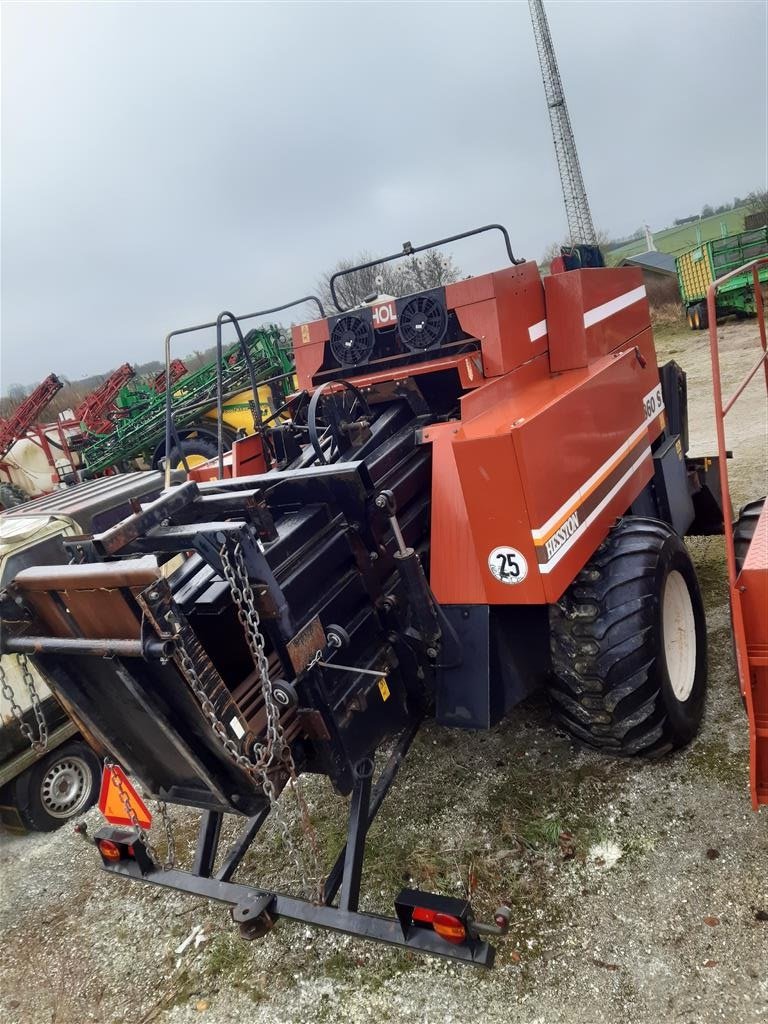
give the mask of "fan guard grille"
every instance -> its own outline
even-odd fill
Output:
[[[361,318],[353,315],[347,315],[340,318],[333,327],[330,340],[331,351],[334,357],[341,366],[357,366],[367,362],[371,355],[374,345],[374,337],[371,325]]]
[[[409,300],[399,312],[398,321],[400,337],[403,343],[409,350],[419,352],[439,346],[447,332],[447,316],[445,308],[441,302],[429,295],[419,295]]]

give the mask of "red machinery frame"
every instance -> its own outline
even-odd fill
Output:
[[[75,410],[72,425],[78,427],[82,425],[89,431],[96,433],[108,433],[112,430],[114,425],[110,419],[108,413],[113,407],[121,388],[136,375],[132,366],[127,361],[111,373],[103,382],[87,395]]]
[[[0,461],[4,458],[16,442],[24,436],[27,430],[64,385],[55,374],[51,373],[24,400],[10,417],[0,421]]]
[[[654,474],[651,446],[663,429],[664,413],[648,304],[641,272],[635,268],[583,268],[542,278],[535,262],[522,262],[495,272],[445,286],[445,303],[469,338],[477,340],[478,350],[451,354],[443,348],[429,361],[384,368],[375,360],[350,372],[349,379],[365,394],[379,386],[438,371],[455,370],[462,389],[460,419],[425,426],[419,441],[433,448],[430,584],[437,600],[446,605],[540,605],[557,601],[607,533],[612,522],[633,503]],[[333,319],[323,318],[292,328],[299,386],[311,392],[331,372],[322,368]],[[489,571],[492,553],[512,544],[527,566],[514,590]],[[386,299],[372,306],[373,331],[392,326],[396,316],[393,300]],[[553,474],[550,454],[558,451],[558,471]]]
[[[759,278],[759,268],[768,264],[768,256],[750,262],[712,282],[707,292],[707,303],[720,480],[723,503],[725,544],[729,590],[738,678],[749,721],[750,745],[750,787],[753,807],[768,803],[768,504],[764,505],[743,567],[737,570],[733,525],[733,511],[730,494],[725,433],[725,418],[762,365],[768,394],[768,348],[763,298]],[[721,286],[735,276],[752,270],[760,341],[762,352],[759,359],[743,378],[736,390],[727,401],[723,401],[716,308],[716,295]]]

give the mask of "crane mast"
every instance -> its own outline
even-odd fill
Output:
[[[544,86],[564,200],[571,244],[597,245],[597,241],[562,84],[549,27],[542,0],[528,0]]]

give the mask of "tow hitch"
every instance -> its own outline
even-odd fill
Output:
[[[404,888],[395,899],[395,917],[391,917],[359,911],[364,849],[367,833],[419,728],[417,722],[401,736],[373,786],[370,761],[359,764],[350,803],[347,841],[323,883],[321,897],[314,901],[231,881],[269,813],[265,811],[247,820],[236,842],[217,859],[222,815],[212,811],[202,812],[192,870],[165,869],[154,863],[135,829],[103,828],[93,836],[105,871],[212,899],[230,905],[232,919],[245,939],[262,938],[281,917],[353,935],[486,967],[492,966],[496,950],[485,939],[507,934],[511,911],[503,905],[495,911],[493,924],[476,921],[470,901]]]

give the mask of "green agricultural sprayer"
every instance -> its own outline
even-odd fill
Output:
[[[292,377],[272,378],[291,373],[292,365],[291,353],[281,346],[280,331],[276,326],[251,330],[244,338],[247,359],[239,343],[225,352],[222,359],[223,415],[225,439],[228,447],[241,429],[252,430],[259,415],[267,416],[277,410],[292,387]],[[133,459],[141,459],[155,469],[166,456],[165,431],[165,391],[150,380],[134,379],[122,388],[117,399],[113,430],[106,434],[87,434],[81,449],[83,464],[82,477],[94,476],[113,466],[123,467]],[[217,447],[216,400],[217,364],[215,360],[171,383],[173,419],[176,434],[170,454],[171,464],[196,464],[214,455]],[[253,392],[252,380],[259,384],[257,397]]]

